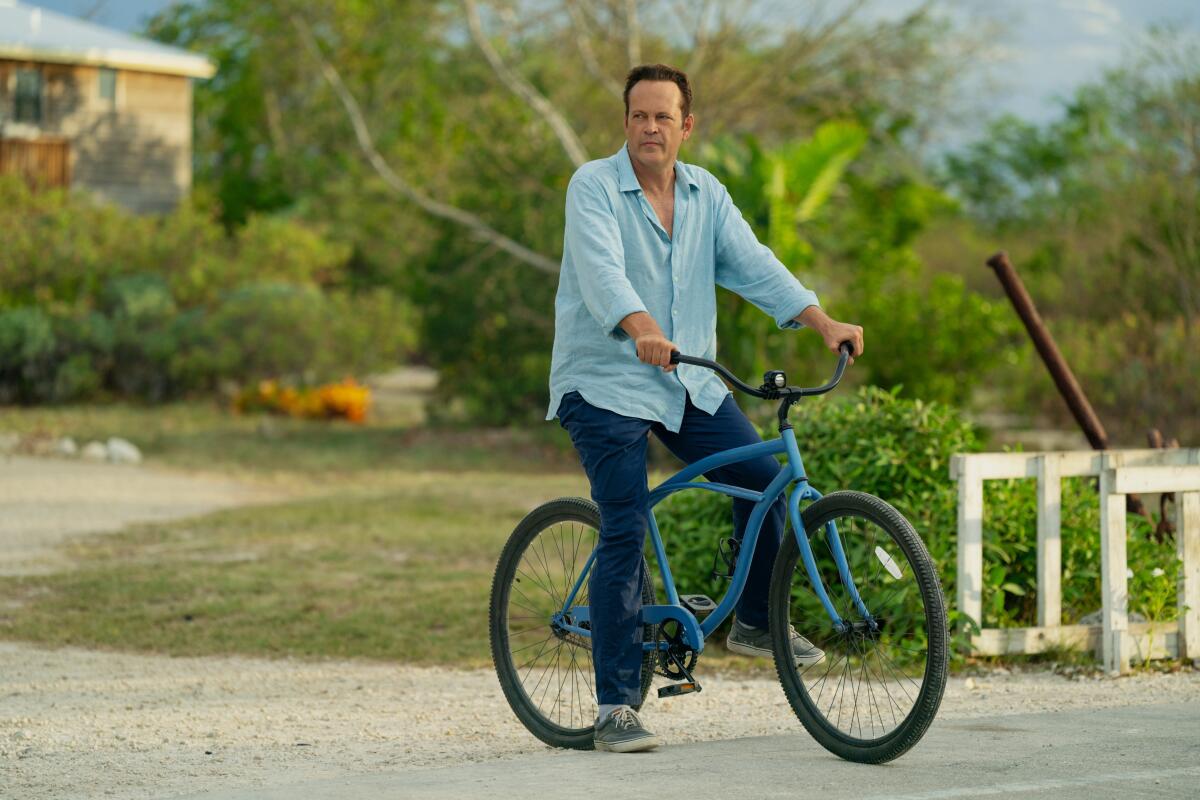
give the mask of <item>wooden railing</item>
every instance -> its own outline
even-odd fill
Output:
[[[15,139],[0,139],[0,174],[17,174],[23,176],[34,186],[65,187],[70,186],[70,170],[69,143],[64,139],[41,139],[37,140]]]
[[[1025,628],[984,628],[971,640],[976,653],[987,655],[1040,652],[1053,646],[1094,648],[1109,670],[1128,671],[1131,657],[1177,657],[1200,661],[1200,449],[965,454],[952,457],[949,475],[958,482],[957,608],[978,624],[982,621],[983,556],[982,533],[984,498],[984,479],[1037,478],[1037,626]],[[1178,623],[1128,623],[1125,494],[1177,492],[1176,552],[1181,561]],[[1102,595],[1102,624],[1062,626],[1061,562],[1061,478],[1093,475],[1099,478]]]

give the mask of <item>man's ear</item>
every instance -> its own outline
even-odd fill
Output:
[[[684,140],[688,138],[694,126],[695,120],[694,115],[689,113],[685,119],[682,126],[683,136]]]

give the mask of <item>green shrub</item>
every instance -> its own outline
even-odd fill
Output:
[[[56,342],[51,317],[41,309],[32,307],[4,310],[0,311],[0,402],[26,402],[46,394],[53,383],[53,359]]]
[[[947,593],[952,596],[954,583],[954,544],[956,525],[956,487],[948,475],[950,456],[980,449],[974,429],[947,405],[898,398],[897,393],[866,386],[849,400],[817,399],[800,404],[791,413],[806,471],[815,487],[824,493],[852,488],[880,496],[897,507],[920,532],[937,564]],[[691,491],[677,494],[660,506],[656,517],[668,544],[668,553],[677,582],[688,591],[705,592],[717,598],[728,582],[709,578],[717,539],[731,535],[731,500],[713,493]],[[765,439],[779,435],[773,428],[761,431]]]
[[[0,402],[30,403],[80,401],[115,395],[158,401],[216,389],[224,381],[248,382],[270,377],[302,381],[337,379],[389,366],[413,351],[416,327],[410,306],[384,289],[345,290],[351,249],[292,219],[255,216],[229,236],[212,215],[187,203],[161,217],[135,216],[66,191],[30,192],[23,182],[4,175],[0,180],[0,207],[5,208],[6,223],[0,230]]]
[[[389,366],[403,358],[413,344],[407,307],[384,289],[356,295],[340,292],[322,292],[314,288],[281,283],[247,284],[229,293],[206,321],[199,337],[210,361],[202,372],[248,381],[272,376],[300,383],[340,379],[348,372],[364,373]],[[196,372],[196,363],[179,359],[176,370]]]
[[[981,443],[970,425],[950,406],[900,398],[896,393],[867,386],[848,400],[820,399],[802,403],[791,414],[807,474],[822,493],[851,488],[879,496],[894,505],[917,529],[935,562],[947,597],[953,598],[956,590],[957,486],[948,476],[951,455],[978,451]],[[983,623],[984,627],[1036,625],[1036,489],[1033,479],[985,482]],[[731,500],[714,493],[690,490],[671,496],[655,512],[676,582],[683,593],[702,592],[719,599],[729,582],[709,576],[718,539],[731,535]],[[1062,510],[1064,622],[1071,622],[1100,607],[1099,501],[1093,479],[1064,480]],[[1130,586],[1131,609],[1156,618],[1170,619],[1173,614],[1172,590],[1179,565],[1171,545],[1157,543],[1146,520],[1131,516],[1128,555],[1133,574]],[[761,431],[764,438],[777,436],[774,427]]]

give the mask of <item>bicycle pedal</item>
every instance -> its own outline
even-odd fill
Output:
[[[740,547],[740,540],[733,538],[723,538],[718,541],[717,551],[714,555],[713,565],[710,574],[713,579],[731,579],[734,573],[738,554]],[[725,567],[725,571],[720,571],[717,566],[718,559],[723,560]]]
[[[694,692],[698,692],[703,689],[698,682],[693,681],[676,684],[673,684],[661,687],[657,690],[659,698],[671,697]]]
[[[697,617],[710,613],[716,609],[717,605],[712,599],[702,594],[691,594],[687,595],[680,595],[679,599],[682,604]]]

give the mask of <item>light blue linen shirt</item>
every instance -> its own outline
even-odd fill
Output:
[[[555,306],[555,335],[550,376],[550,402],[546,419],[555,419],[562,395],[577,390],[588,403],[627,416],[659,422],[672,431],[679,431],[688,394],[695,406],[713,415],[729,391],[715,373],[701,367],[681,365],[671,373],[638,360],[634,343],[618,323],[632,312],[647,311],[683,354],[716,359],[716,285],[732,290],[770,315],[782,329],[803,327],[793,319],[809,306],[818,304],[817,295],[804,287],[756,236],[733,203],[726,188],[707,170],[677,161],[672,236],[668,236],[637,180],[625,146],[615,155],[582,165],[574,174],[567,189],[564,249]]]

